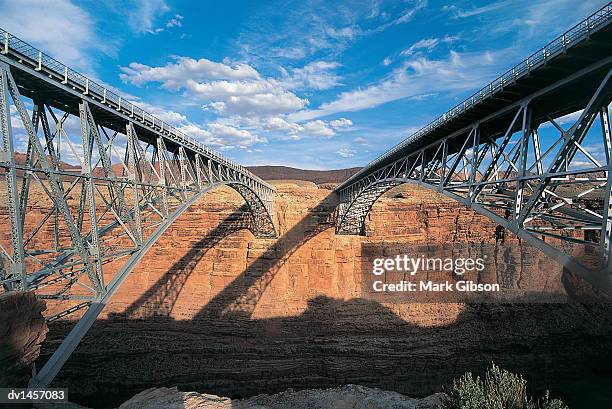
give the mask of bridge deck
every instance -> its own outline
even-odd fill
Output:
[[[343,188],[409,153],[462,130],[478,121],[486,120],[489,115],[511,106],[531,95],[574,74],[598,61],[604,60],[612,55],[612,4],[608,4],[597,12],[562,35],[449,111],[441,116],[369,164],[337,188]],[[543,101],[539,101],[532,120],[536,124],[544,122],[549,114],[554,117],[571,113],[583,107],[593,91],[592,85],[602,79],[610,66],[609,58],[608,63],[564,87],[560,87],[553,93],[548,94]],[[507,126],[507,117],[499,116],[494,120],[484,124],[488,135],[494,137],[503,133]]]
[[[48,105],[79,117],[79,102],[86,100],[99,125],[120,133],[125,133],[127,123],[132,122],[136,128],[138,137],[142,141],[155,145],[157,138],[163,135],[167,149],[175,153],[180,146],[184,146],[187,154],[192,158],[197,153],[231,168],[256,181],[267,189],[273,190],[272,186],[268,184],[249,171],[243,166],[221,155],[212,149],[202,144],[111,91],[80,74],[0,28],[0,61],[11,65],[11,72],[17,83],[21,94],[31,99],[38,99]]]

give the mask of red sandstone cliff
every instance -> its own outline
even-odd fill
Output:
[[[535,389],[548,388],[577,405],[589,387],[601,397],[612,360],[612,314],[606,305],[535,304],[479,305],[440,303],[417,304],[409,302],[383,303],[361,297],[361,260],[369,253],[392,255],[423,243],[494,243],[495,224],[466,208],[428,191],[407,187],[389,193],[376,203],[366,223],[367,237],[335,236],[332,219],[336,199],[332,191],[288,183],[278,185],[275,200],[280,239],[256,239],[244,226],[248,221],[239,196],[230,190],[217,190],[186,212],[153,248],[127,280],[60,373],[54,384],[71,387],[71,396],[93,406],[116,405],[143,389],[163,385],[233,397],[279,392],[289,388],[307,389],[352,383],[396,391],[411,396],[422,396],[438,391],[465,371],[481,372],[492,360],[512,371],[525,373]],[[537,252],[512,250],[519,241],[509,237],[504,250],[495,257],[505,275],[498,278],[513,286],[565,291],[562,268]],[[55,321],[43,355],[45,359],[71,325],[69,321]]]

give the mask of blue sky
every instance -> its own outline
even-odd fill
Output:
[[[439,1],[234,1],[230,2],[150,0],[131,1],[3,0],[0,4],[0,26],[74,68],[118,90],[145,109],[233,159],[248,165],[283,165],[314,169],[330,169],[364,165],[529,55],[603,5],[605,0],[563,0]]]

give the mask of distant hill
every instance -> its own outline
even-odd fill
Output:
[[[359,167],[334,170],[306,170],[283,166],[249,166],[248,169],[256,175],[265,180],[296,180],[309,181],[316,184],[337,183],[343,182],[362,168]]]
[[[325,184],[338,184],[343,182],[360,170],[360,167],[334,170],[305,170],[291,167],[281,166],[248,166],[249,170],[264,180],[297,180],[313,182],[318,185]],[[80,173],[80,167],[61,161],[60,168],[65,171]],[[25,165],[26,160],[26,155],[17,151],[14,156],[18,165]],[[113,172],[117,175],[121,175],[123,171],[123,165],[119,163],[112,163]],[[103,169],[98,165],[93,171],[94,177],[104,177]],[[17,170],[18,177],[23,177],[23,170]],[[0,168],[0,174],[4,174],[4,168]],[[44,174],[38,176],[44,178]],[[157,170],[160,167],[156,166]]]

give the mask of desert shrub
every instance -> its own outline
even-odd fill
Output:
[[[440,409],[570,409],[560,399],[550,399],[548,390],[541,399],[535,400],[527,394],[527,381],[521,375],[517,375],[492,364],[482,380],[479,376],[474,377],[471,373],[466,373],[454,382],[453,388],[447,392],[447,397],[440,406]]]

